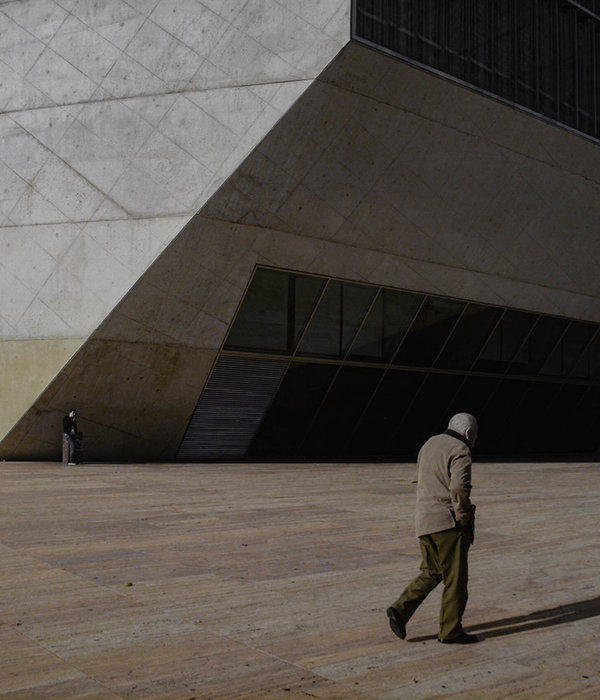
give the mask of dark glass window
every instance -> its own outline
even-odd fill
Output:
[[[288,348],[294,348],[299,340],[312,313],[325,285],[325,280],[320,278],[301,275],[290,275],[290,283],[288,289]]]
[[[277,271],[258,267],[227,339],[225,348],[240,349],[267,350],[271,352],[291,352],[303,329],[325,284],[325,280],[312,276],[287,275]]]
[[[369,401],[375,391],[385,369],[349,366],[341,369],[321,407],[301,448],[305,455],[322,457],[346,454],[352,433],[364,407]]]
[[[348,354],[349,359],[387,362],[391,360],[423,299],[422,295],[386,290],[382,290],[373,305]]]
[[[446,368],[459,369],[469,369],[481,350],[491,331],[498,321],[502,313],[501,309],[474,304],[469,304],[460,319],[444,348],[437,362],[437,366]]]
[[[538,104],[537,111],[554,119],[558,119],[558,62],[553,57],[558,55],[558,47],[556,27],[556,17],[555,8],[549,3],[538,3],[537,9],[538,27],[539,63],[536,70],[538,91]]]
[[[389,446],[393,435],[403,418],[419,388],[427,376],[423,373],[403,371],[392,369],[387,371],[370,402],[365,405],[363,414],[351,437],[349,449],[354,454],[361,457],[368,456],[392,456],[396,453]]]
[[[598,93],[600,19],[596,10],[590,10],[587,3],[558,0],[392,0],[355,0],[354,38],[385,49],[392,53],[444,73],[593,136],[599,134]]]
[[[587,377],[587,374],[583,374],[586,366],[585,357],[590,343],[597,330],[596,326],[590,323],[572,322],[562,341],[563,360],[564,376],[578,376]]]
[[[500,321],[489,338],[475,364],[473,368],[480,371],[505,372],[513,358],[524,342],[537,318],[536,314],[510,310],[505,312]]]
[[[504,429],[505,441],[512,446],[511,450],[512,454],[547,454],[549,449],[548,434],[548,416],[549,410],[561,388],[561,384],[542,382],[533,382],[517,385],[517,389],[522,388],[521,395],[508,416],[508,421]]]
[[[516,36],[514,57],[516,65],[514,73],[515,77],[514,84],[514,95],[512,99],[516,102],[534,111],[539,111],[538,91],[537,60],[536,62],[538,36],[536,30],[537,22],[536,5],[533,1],[514,3],[514,21],[519,30]],[[510,60],[507,60],[507,71],[510,76]]]
[[[506,379],[497,386],[479,417],[479,422],[482,427],[478,439],[478,448],[492,454],[504,454],[508,456],[515,456],[518,452],[518,444],[514,437],[509,430],[512,414],[518,406],[525,392],[529,390],[530,382]]]
[[[600,424],[600,387],[588,386],[580,398],[577,406],[577,410],[579,418],[579,423],[577,427],[575,438],[582,454],[591,454],[597,457],[598,442],[598,427]]]
[[[577,126],[576,82],[574,78],[576,74],[577,19],[576,13],[566,6],[559,4],[558,16],[557,18],[560,59],[558,63],[560,92],[559,97],[559,106],[558,121],[573,127]]]
[[[600,328],[596,327],[596,332],[589,345],[570,373],[570,376],[593,379],[597,377],[600,371]]]
[[[577,37],[577,53],[575,58],[578,73],[577,96],[577,128],[582,132],[598,136],[596,110],[596,79],[597,62],[593,59],[595,55],[596,29],[592,22],[583,21],[578,17]]]
[[[298,353],[307,356],[330,357],[336,357],[343,358],[372,302],[377,291],[375,287],[340,282],[330,280],[314,315],[299,345]]]
[[[585,359],[582,360],[582,364],[578,365],[578,361],[583,358],[590,342],[596,330],[596,326],[593,324],[577,322],[572,322],[563,336],[561,340],[542,367],[540,374],[550,376],[566,376],[577,366],[581,369],[585,368]]]
[[[568,325],[568,321],[554,317],[540,317],[527,337],[524,343],[519,350],[510,367],[510,374],[534,375],[538,373],[541,367],[555,348]]]
[[[582,452],[581,439],[581,430],[585,417],[582,413],[582,408],[587,390],[587,386],[575,384],[563,384],[555,399],[547,413],[546,426],[548,433],[548,442],[552,447],[552,453],[568,455],[576,455]],[[597,447],[598,441],[596,436],[595,444]],[[597,427],[593,426],[596,433]]]
[[[306,363],[292,363],[287,372],[276,396],[268,411],[249,451],[249,457],[292,457],[299,454],[298,449],[310,427],[313,419],[331,384],[338,369],[337,365]]]
[[[450,417],[457,412],[474,413],[481,425],[476,451],[477,458],[534,457],[578,458],[596,455],[600,445],[600,324],[515,310],[265,268],[257,268],[183,440],[180,455],[182,459],[238,458],[265,459],[414,459],[426,437],[444,430]]]
[[[425,367],[430,367],[434,362],[465,306],[466,303],[446,298],[428,297],[421,307],[394,359],[394,364],[403,365],[413,365]]]
[[[453,415],[460,412],[466,412],[476,416],[481,416],[484,410],[500,381],[498,378],[494,378],[474,376],[468,376],[466,378],[453,398],[448,410],[448,415]]]
[[[433,434],[443,432],[449,421],[448,407],[463,381],[463,376],[454,374],[429,374],[419,389],[409,407],[408,411],[396,432],[392,436],[390,446],[392,453],[408,456],[415,458],[420,447],[427,438]]]

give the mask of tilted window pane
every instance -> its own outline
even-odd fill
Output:
[[[558,14],[559,50],[560,54],[559,67],[559,94],[560,98],[558,119],[563,123],[573,127],[577,127],[576,110],[577,112],[576,97],[577,71],[575,62],[576,58],[576,27],[577,23],[575,11],[571,8],[560,8]]]
[[[568,320],[546,316],[539,319],[511,364],[509,371],[511,374],[532,375],[537,374],[544,363],[557,344],[568,325]]]
[[[315,313],[299,345],[297,352],[301,354],[310,355],[337,356],[341,355],[341,336],[342,320],[341,316],[342,296],[342,283],[337,281],[329,281]]]
[[[342,290],[343,295],[342,314],[342,342],[341,353],[345,354],[356,335],[368,311],[372,304],[377,292],[377,288],[364,285],[360,285],[344,283]]]
[[[504,454],[509,455],[518,453],[518,446],[514,435],[508,430],[512,414],[529,389],[530,383],[526,381],[505,379],[498,386],[483,411],[479,419],[480,427],[480,432],[477,445],[478,449],[488,454]]]
[[[578,107],[577,122],[577,128],[584,132],[597,136],[596,121],[596,114],[597,106],[595,100],[595,72],[597,64],[595,57],[595,46],[598,34],[593,21],[577,21],[577,64],[578,68],[577,91],[577,103]]]
[[[597,326],[594,324],[579,322],[572,322],[559,344],[548,358],[541,370],[540,374],[548,376],[567,376],[575,366],[578,360],[583,359],[578,368],[586,369],[585,356],[582,358],[590,341],[596,330]]]
[[[600,4],[599,0],[577,0],[578,3],[592,12],[597,14],[600,13]]]
[[[527,336],[537,318],[537,315],[519,311],[509,311],[505,312],[483,349],[474,366],[475,370],[481,371],[504,372]]]
[[[323,399],[338,369],[337,365],[325,365],[295,362],[289,367],[276,396],[248,452],[248,457],[291,457],[298,454],[298,450]]]
[[[448,411],[449,415],[453,415],[457,413],[464,412],[469,413],[479,418],[494,392],[500,381],[498,378],[492,378],[475,376],[471,376],[466,378],[453,399]]]
[[[538,37],[536,29],[536,7],[534,2],[520,2],[515,4],[517,33],[515,43],[516,76],[515,95],[515,101],[533,110],[539,111],[537,77],[537,43]]]
[[[596,334],[591,342],[587,355],[587,359],[589,371],[587,376],[591,379],[598,379],[600,374],[600,329]],[[580,375],[574,374],[575,377]]]
[[[385,369],[347,366],[340,370],[302,446],[303,454],[317,457],[346,454],[354,428],[361,414],[374,392]]]
[[[435,360],[465,306],[464,302],[435,297],[428,297],[422,306],[409,330],[394,359],[394,364],[401,365],[412,365],[426,367],[430,367]]]
[[[524,393],[509,414],[509,420],[505,429],[509,437],[510,442],[515,444],[515,451],[525,454],[536,454],[541,455],[549,453],[548,434],[553,430],[553,423],[548,414],[551,406],[561,387],[559,383],[533,382],[528,385],[524,384]]]
[[[492,54],[493,61],[490,66],[493,76],[491,84],[483,83],[482,87],[490,89],[499,95],[510,100],[514,99],[515,87],[514,75],[515,71],[514,59],[516,39],[515,35],[514,4],[511,0],[499,0],[493,11],[493,23],[491,33],[489,27],[486,33],[486,38],[494,47]]]
[[[354,360],[385,361],[384,344],[383,315],[383,297],[380,292],[355,339],[348,354],[348,358]]]
[[[258,268],[253,278],[226,342],[226,349],[243,349],[264,350],[274,352],[291,352],[312,312],[326,280],[314,276],[298,275],[262,268]]]
[[[348,355],[348,359],[390,362],[423,299],[423,295],[386,290],[382,290],[370,311],[352,346]]]
[[[548,412],[548,433],[547,437],[548,443],[551,447],[549,453],[569,455],[576,455],[582,452],[579,436],[579,431],[582,423],[586,417],[581,412],[581,404],[588,388],[583,385],[575,385],[563,384]],[[597,426],[594,426],[597,431]]]
[[[403,418],[410,403],[426,377],[424,373],[396,370],[390,369],[385,375],[370,403],[364,407],[366,409],[352,436],[350,447],[357,456],[382,455],[397,456],[393,449],[388,447],[394,433]]]
[[[444,348],[437,363],[438,367],[457,369],[469,369],[474,361],[502,313],[502,309],[474,304],[469,304]]]
[[[352,341],[377,291],[375,287],[334,281],[330,281],[304,336],[301,341],[297,351],[300,355],[343,358],[349,345]]]
[[[472,19],[471,40],[471,53],[470,72],[471,79],[475,82],[484,81],[489,81],[489,67],[491,63],[490,53],[492,48],[491,43],[487,39],[487,31],[489,24],[489,17],[490,9],[487,2],[479,2],[472,5],[470,9]]]
[[[293,302],[289,306],[288,329],[288,348],[293,349],[299,340],[312,313],[326,283],[326,280],[316,277],[300,275],[290,275],[291,280],[290,293],[293,297]]]
[[[446,429],[448,421],[451,416],[448,410],[453,398],[463,382],[464,376],[455,374],[435,374],[431,373],[416,394],[414,402],[410,405],[409,412],[392,438],[391,446],[394,451],[402,455],[410,455],[415,457],[420,447],[427,438],[433,434],[439,433]]]
[[[589,386],[579,400],[578,409],[580,417],[580,426],[578,438],[581,444],[580,445],[582,451],[597,457],[600,446],[600,433],[597,426],[600,425],[600,387]]]
[[[580,322],[573,322],[566,333],[562,343],[563,347],[563,357],[564,373],[566,377],[573,372],[579,360],[581,360],[580,368],[585,370],[586,364],[586,353],[590,343],[597,329],[595,324]]]
[[[288,321],[288,275],[277,271],[260,268],[256,270],[255,274],[227,339],[225,347],[230,348],[267,349],[275,351],[286,351],[288,343],[287,325]]]
[[[556,10],[553,2],[539,2],[537,6],[538,26],[537,34],[539,47],[538,56],[538,89],[539,111],[543,114],[555,119],[559,119],[558,98],[558,49],[556,25]]]

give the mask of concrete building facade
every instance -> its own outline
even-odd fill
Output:
[[[3,78],[0,160],[3,173],[0,297],[2,400],[0,456],[7,459],[52,459],[60,454],[60,418],[72,404],[79,410],[89,460],[384,458],[410,455],[422,436],[442,426],[451,410],[469,410],[481,417],[483,452],[492,455],[593,455],[598,447],[593,428],[600,413],[600,289],[595,265],[600,251],[600,154],[596,134],[583,117],[569,121],[479,84],[388,42],[386,36],[424,36],[405,18],[391,17],[383,2],[261,0],[197,1],[151,0],[94,2],[28,0],[1,4]],[[582,19],[580,5],[565,2],[565,17],[596,33],[599,21],[591,6]],[[523,4],[542,13],[542,1]],[[532,422],[533,439],[522,426]]]
[[[219,187],[349,39],[349,9],[346,2],[283,2],[103,0],[95,3],[84,0],[21,0],[0,4],[0,162],[2,189],[0,216],[0,377],[1,387],[0,434],[5,434],[165,247]]]

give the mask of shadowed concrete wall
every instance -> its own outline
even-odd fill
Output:
[[[0,5],[0,351],[0,434],[4,436],[84,340],[89,336],[151,263],[350,39],[350,0],[103,0],[5,0]]]
[[[596,321],[600,320],[600,284],[597,274],[600,173],[597,144],[454,84],[351,42],[312,85],[141,278],[0,445],[5,458],[49,458],[58,457],[60,416],[71,403],[79,408],[88,459],[173,459],[194,407],[256,263]]]

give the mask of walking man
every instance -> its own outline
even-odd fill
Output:
[[[444,588],[441,604],[439,642],[467,644],[478,642],[477,636],[463,631],[462,618],[468,599],[468,550],[474,539],[474,519],[475,507],[470,501],[472,452],[478,433],[478,423],[471,414],[461,413],[452,417],[445,432],[428,439],[419,452],[415,520],[422,558],[421,572],[406,588],[397,600],[386,610],[391,630],[403,640],[406,636],[406,625],[417,608],[434,588],[443,580]]]

